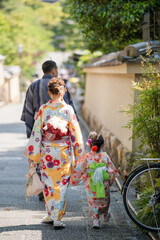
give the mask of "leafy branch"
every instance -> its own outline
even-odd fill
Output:
[[[130,116],[130,119],[128,123],[125,127],[133,130],[132,138],[136,138],[139,137],[141,141],[139,148],[142,149],[146,148],[146,152],[153,156],[157,157],[160,156],[160,74],[156,68],[156,64],[153,59],[152,53],[149,45],[147,45],[147,53],[145,58],[141,56],[142,62],[141,60],[142,70],[142,76],[140,80],[133,82],[133,90],[135,95],[137,95],[134,104],[129,106],[129,109],[125,109],[124,112]]]

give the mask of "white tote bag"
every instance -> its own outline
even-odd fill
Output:
[[[29,174],[27,176],[26,174],[27,179],[26,188],[26,197],[27,197],[40,194],[44,189],[43,183],[40,181],[39,177],[36,172],[36,168],[34,167],[32,163],[31,162],[29,170]]]

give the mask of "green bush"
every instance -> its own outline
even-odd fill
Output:
[[[137,218],[140,222],[145,224],[149,226],[156,227],[157,227],[155,221],[154,214],[155,214],[156,211],[156,217],[158,219],[160,219],[160,203],[158,203],[155,205],[156,207],[154,210],[155,211],[154,213],[153,211],[153,207],[149,203],[152,198],[153,193],[154,195],[154,191],[153,187],[147,187],[147,183],[146,182],[146,186],[142,193],[140,194],[139,199],[136,199],[135,204],[136,208],[138,209]],[[155,185],[155,188],[160,189],[160,179],[158,180],[157,181]],[[147,180],[149,183],[150,186],[150,180]]]
[[[151,157],[160,157],[160,73],[156,69],[154,65],[155,62],[149,45],[147,45],[147,52],[146,57],[141,57],[142,61],[141,60],[142,68],[142,78],[138,81],[133,82],[133,91],[137,93],[137,97],[133,105],[129,105],[129,109],[123,110],[131,117],[126,127],[132,129],[133,133],[131,138],[140,138],[141,142],[139,147],[141,151],[145,148],[146,153]]]

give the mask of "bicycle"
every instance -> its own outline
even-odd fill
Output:
[[[127,177],[123,184],[122,191],[124,207],[128,215],[135,224],[142,228],[146,230],[160,233],[160,159],[150,158],[143,158],[139,160],[147,161],[147,164],[143,164],[135,168]],[[158,162],[149,162],[157,159]]]

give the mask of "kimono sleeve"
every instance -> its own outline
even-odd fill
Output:
[[[38,163],[43,155],[43,151],[41,147],[42,135],[42,129],[43,123],[42,119],[43,111],[43,107],[40,107],[39,111],[37,115],[30,138],[26,147],[23,154],[27,157],[34,161],[34,162]]]
[[[86,155],[83,156],[77,160],[77,161],[72,171],[71,172],[70,183],[73,185],[77,185],[79,182],[81,178],[82,177],[84,176],[84,182],[86,177],[87,176],[85,176],[88,165],[88,161],[87,160]]]
[[[32,135],[31,134],[34,122],[34,118],[33,101],[33,93],[32,86],[30,85],[27,91],[26,95],[23,109],[22,113],[21,120],[25,122],[26,128],[27,139],[28,138]]]
[[[82,155],[83,157],[84,151],[83,139],[80,127],[75,114],[73,109],[70,105],[69,122],[68,121],[69,126],[69,130],[71,141],[71,142],[74,152],[75,161],[77,161]]]
[[[109,182],[110,186],[112,185],[116,177],[120,176],[119,175],[117,170],[110,158],[105,152],[104,155],[104,161],[103,162],[107,164],[108,172],[110,178]]]

